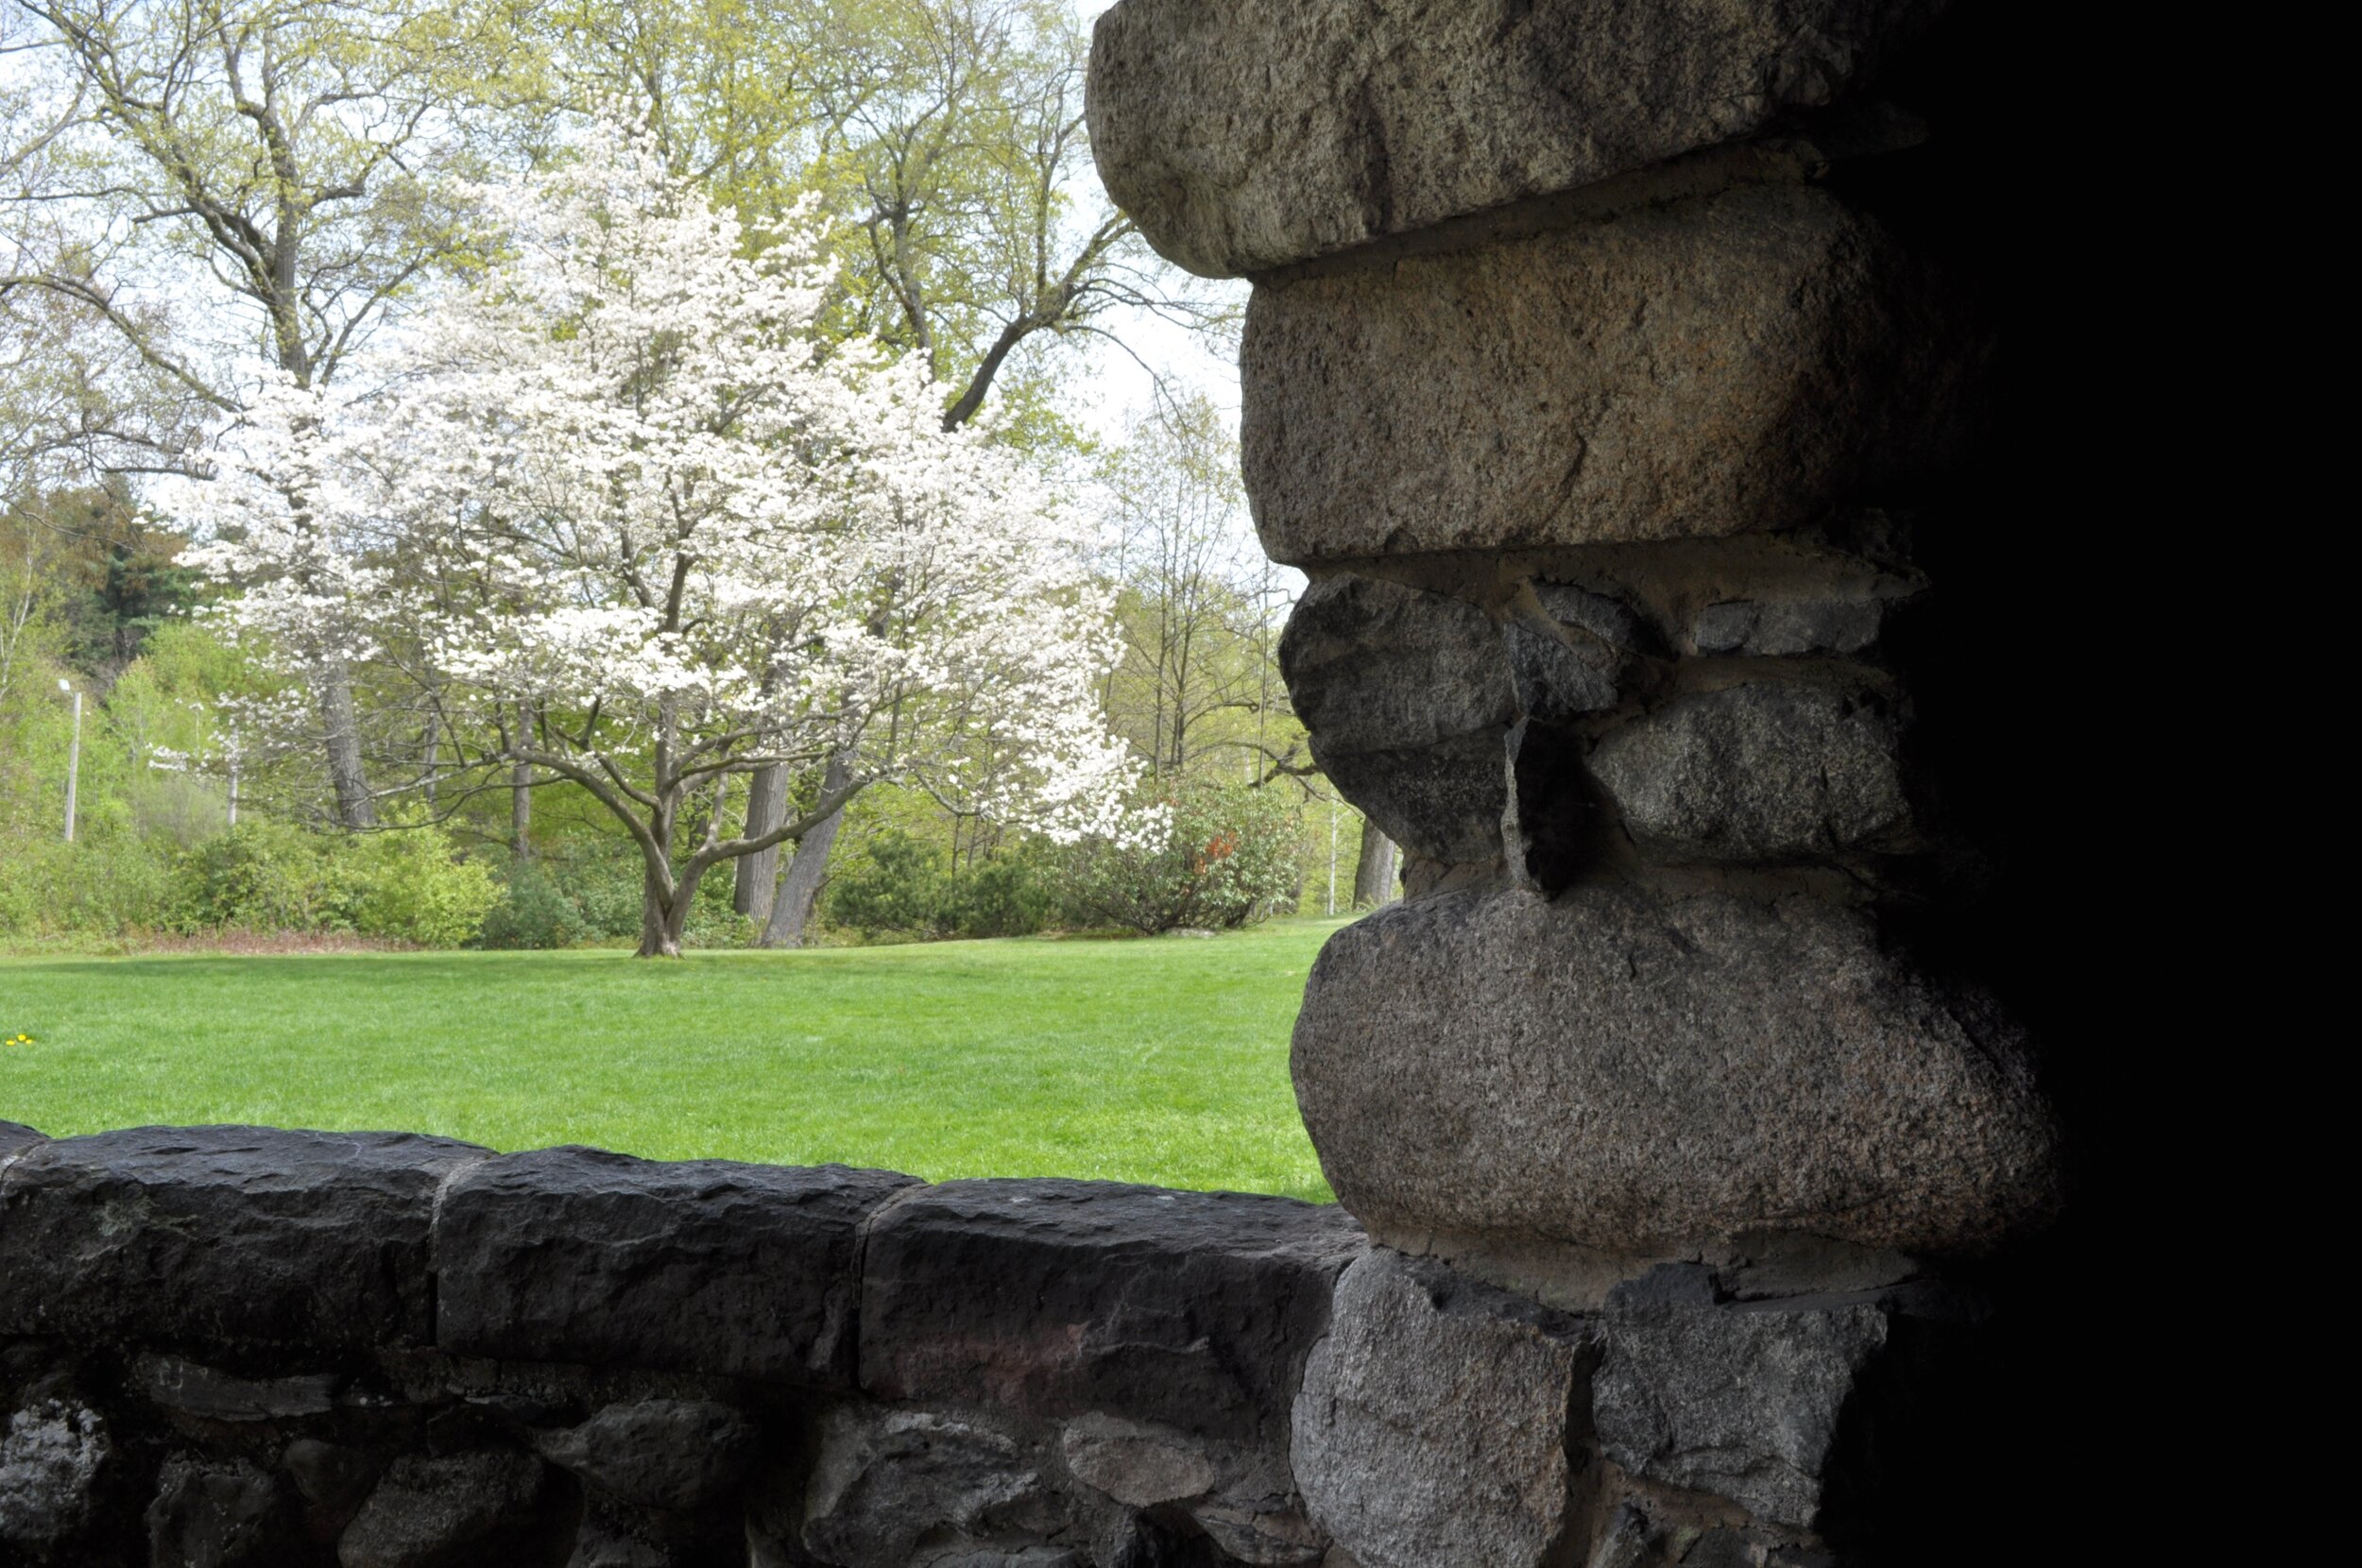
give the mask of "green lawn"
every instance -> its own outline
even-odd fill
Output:
[[[1328,1198],[1289,1087],[1287,1041],[1309,963],[1336,921],[1288,921],[1209,940],[983,942],[784,953],[712,953],[663,963],[606,952],[0,960],[0,1038],[29,1032],[36,1044],[0,1049],[0,1116],[58,1135],[145,1123],[253,1122],[298,1128],[423,1130],[512,1150],[581,1142],[646,1155],[878,1166],[936,1179],[966,1175],[1062,1175]]]

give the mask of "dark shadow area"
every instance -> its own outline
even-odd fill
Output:
[[[2098,668],[2111,606],[2121,600],[2118,484],[2103,434],[2123,370],[2105,330],[2123,246],[2096,196],[2100,183],[2065,166],[2101,111],[2092,86],[2111,75],[2081,26],[2031,4],[1960,5],[1880,88],[1930,125],[1926,145],[1842,166],[1835,183],[1969,288],[1995,344],[1994,376],[1970,461],[1941,494],[1916,499],[1915,556],[1934,584],[1926,605],[1896,629],[1916,706],[1915,761],[1936,784],[1939,830],[1956,847],[1939,859],[1927,899],[1895,911],[1891,927],[1927,962],[1995,990],[2034,1034],[2043,1079],[2064,1121],[2069,1162],[2068,1219],[2046,1235],[1964,1271],[1992,1314],[1973,1337],[1930,1330],[1918,1390],[1857,1420],[1879,1425],[1883,1462],[1874,1496],[1857,1486],[1852,1506],[1878,1546],[1864,1561],[1932,1566],[2091,1560],[2080,1536],[2099,1529],[2087,1497],[2104,1346],[2096,1322],[2112,1108],[2125,1098],[2104,1076],[2123,1001],[2109,955],[2133,940],[2114,827],[2126,810],[2110,714],[2117,696]]]

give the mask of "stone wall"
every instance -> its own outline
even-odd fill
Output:
[[[1347,1214],[1284,1199],[1044,1180],[924,1184],[889,1172],[646,1161],[577,1148],[508,1155],[419,1135],[154,1128],[57,1140],[0,1123],[0,1564],[511,1568],[1181,1568],[1645,1562],[1674,1547],[1690,1562],[1810,1565],[1878,1464],[1899,1369],[1955,1362],[1981,1306],[1960,1288],[1891,1268],[1831,1282],[1821,1259],[1736,1254],[1647,1270],[1571,1311],[1369,1243]]]
[[[1340,1210],[1281,1199],[1057,1181],[920,1182],[886,1171],[652,1162],[576,1148],[504,1156],[446,1139],[229,1128],[144,1129],[53,1141],[0,1122],[0,1562],[78,1565],[672,1568],[737,1564],[885,1568],[1090,1568],[1320,1563],[1329,1543],[1292,1480],[1290,1426],[1306,1363],[1327,1331],[1334,1283],[1366,1251],[1360,1228]]]

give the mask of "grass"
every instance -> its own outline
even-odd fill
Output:
[[[0,1116],[59,1136],[128,1125],[245,1122],[335,1130],[395,1129],[437,1133],[507,1150],[581,1142],[658,1158],[718,1157],[791,1164],[844,1162],[925,1176],[1060,1175],[1330,1198],[1298,1118],[1287,1072],[1287,1040],[1311,959],[1339,922],[1293,920],[1207,940],[981,942],[779,953],[696,953],[678,963],[640,962],[612,951],[0,960],[0,1039],[29,1033],[35,1044],[0,1048]]]

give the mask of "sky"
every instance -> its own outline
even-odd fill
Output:
[[[1141,361],[1179,385],[1201,391],[1235,419],[1241,402],[1237,363],[1223,352],[1211,351],[1202,337],[1146,313],[1133,312],[1107,323],[1131,353],[1105,343],[1094,345],[1087,379],[1090,389],[1080,401],[1082,415],[1101,435],[1115,435],[1127,421],[1147,411],[1153,401],[1153,378]],[[1109,8],[1113,0],[1076,0],[1076,12],[1088,24]],[[1244,282],[1202,283],[1203,288],[1224,291],[1242,305],[1248,287]]]

